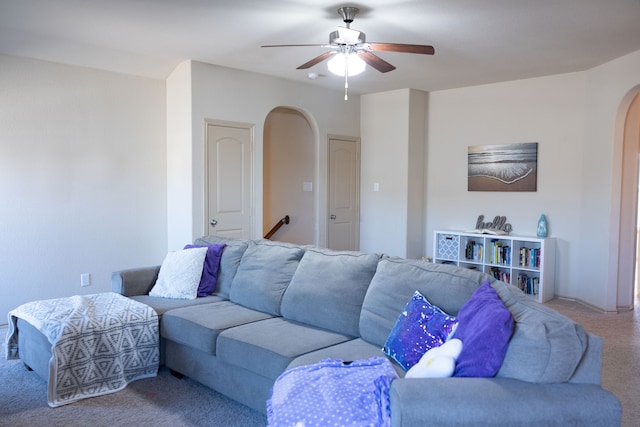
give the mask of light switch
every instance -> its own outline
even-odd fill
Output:
[[[312,182],[303,182],[303,191],[308,192],[309,192],[313,191],[313,187]]]
[[[378,184],[377,182],[373,184],[373,191],[375,192],[379,192],[379,182]]]

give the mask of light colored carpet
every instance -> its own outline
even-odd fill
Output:
[[[588,331],[595,334],[603,339],[602,386],[616,395],[623,405],[623,427],[640,427],[640,301],[636,301],[636,310],[616,314],[610,313],[604,313],[579,303],[561,299],[555,299],[546,303],[547,306],[556,310],[580,324]]]
[[[47,384],[34,372],[28,371],[20,360],[6,361],[4,354],[4,344],[6,337],[7,327],[0,327],[0,340],[2,344],[0,356],[0,426],[25,427],[43,426],[60,427],[90,426],[95,427],[138,426],[169,426],[173,427],[214,426],[263,427],[267,424],[265,416],[218,393],[207,387],[187,378],[181,380],[172,376],[166,368],[162,368],[157,377],[139,380],[129,384],[126,388],[116,393],[82,400],[74,403],[54,408],[47,406]]]
[[[239,426],[246,427],[266,425],[266,419],[263,415],[225,397],[198,383],[187,378],[180,380],[172,376],[163,367],[157,377],[135,381],[119,392],[112,394],[84,400],[57,408],[50,408],[46,401],[46,383],[33,372],[29,372],[20,361],[6,361],[3,353],[0,357],[0,426],[78,426],[109,427],[125,425],[148,426]],[[640,427],[640,320],[638,310],[615,314],[606,314],[572,301],[555,299],[545,304],[583,325],[586,330],[603,338],[604,346],[603,351],[602,384],[619,398],[623,407],[623,427]],[[0,340],[3,351],[7,328],[0,328]]]

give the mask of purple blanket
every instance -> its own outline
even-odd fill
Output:
[[[272,427],[315,426],[391,426],[389,406],[389,390],[391,382],[397,375],[391,363],[384,357],[365,359],[346,364],[339,360],[327,359],[313,365],[301,366],[284,372],[275,382],[271,398],[267,403],[268,424]]]

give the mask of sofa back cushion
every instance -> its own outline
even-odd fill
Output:
[[[548,383],[565,382],[571,379],[582,359],[588,345],[588,336],[582,327],[563,315],[545,306],[534,301],[515,287],[498,281],[493,283],[494,288],[514,318],[514,329],[503,363],[496,376],[518,379],[524,381],[538,383]]]
[[[230,289],[230,300],[244,306],[275,315],[280,315],[280,308],[282,297],[292,278],[304,253],[304,249],[300,246],[281,242],[274,242],[267,240],[261,240],[250,243],[242,258]]]
[[[194,245],[203,246],[207,246],[211,244],[225,244],[220,261],[220,265],[218,273],[216,291],[212,294],[224,298],[229,299],[231,285],[236,273],[242,257],[248,246],[249,240],[228,238],[210,235],[201,237],[194,241]]]
[[[365,297],[360,317],[360,336],[367,341],[382,347],[385,343],[400,314],[404,310],[406,303],[417,290],[432,304],[438,307],[448,314],[457,316],[459,310],[475,291],[489,276],[479,272],[447,265],[429,263],[418,260],[411,260],[392,257],[381,259]]]
[[[349,251],[334,251],[327,249],[312,248],[306,251],[283,298],[281,310],[284,317],[296,321],[352,336],[359,336],[358,327],[360,312],[365,294],[373,276],[380,256],[376,254],[367,254]]]

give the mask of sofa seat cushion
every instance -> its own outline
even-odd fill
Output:
[[[369,254],[347,251],[333,251],[328,249],[308,248],[305,253],[283,297],[281,311],[283,316],[296,321],[353,336],[359,336],[359,316],[365,294],[375,272],[380,256],[376,254]]]
[[[535,383],[555,383],[569,381],[581,362],[588,345],[588,336],[582,327],[563,315],[545,306],[534,301],[517,288],[497,280],[492,285],[514,318],[514,328],[505,357],[496,377],[507,377]]]
[[[339,359],[343,361],[365,360],[376,357],[384,357],[380,347],[372,344],[360,338],[356,338],[342,343],[307,353],[296,358],[286,367],[290,369],[300,366],[314,364],[326,359]],[[389,359],[397,373],[399,377],[403,377],[405,373],[404,369],[392,360]]]
[[[433,264],[418,260],[408,260],[397,258],[383,258],[378,264],[376,272],[367,291],[360,316],[360,336],[366,340],[382,347],[385,343],[400,314],[404,309],[406,304],[412,297],[415,291],[419,291],[432,304],[438,307],[448,314],[456,316],[463,305],[489,276],[479,272],[449,265]]]
[[[304,253],[303,248],[294,244],[261,240],[250,244],[242,258],[231,287],[230,300],[244,306],[276,315],[280,315],[280,306],[283,295],[289,284]]]
[[[293,359],[307,353],[353,339],[352,337],[322,329],[315,328],[282,318],[277,317],[239,326],[225,330],[218,336],[217,355],[223,362],[249,370],[255,373],[275,380],[287,367]]]
[[[161,321],[161,334],[163,338],[198,349],[208,354],[216,355],[216,345],[219,334],[226,329],[237,326],[270,318],[269,314],[247,308],[229,301],[221,301],[216,303],[175,309],[165,313]]]
[[[213,302],[223,301],[223,298],[216,296],[210,296],[198,298],[190,300],[183,300],[166,298],[149,296],[150,295],[139,295],[135,296],[130,296],[130,298],[147,305],[154,309],[160,318],[165,312],[174,309],[184,307],[188,307],[212,303]]]

